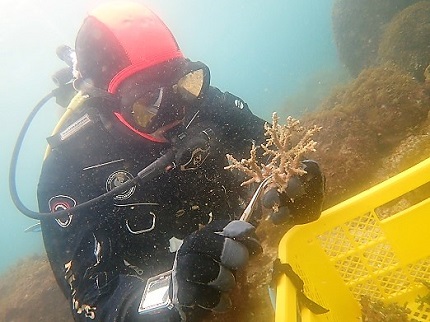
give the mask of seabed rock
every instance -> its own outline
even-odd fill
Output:
[[[360,73],[362,69],[373,66],[377,62],[379,44],[386,25],[390,22],[394,15],[418,1],[414,0],[335,0],[333,6],[332,14],[333,32],[340,59],[349,71],[351,76],[355,77]]]

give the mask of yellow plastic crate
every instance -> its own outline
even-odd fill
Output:
[[[288,263],[304,282],[304,292],[308,298],[328,309],[328,313],[318,315],[314,314],[297,299],[297,291],[290,279],[283,274],[278,281],[275,322],[294,321],[336,321],[340,322],[361,321],[360,298],[367,295],[374,301],[381,300],[385,303],[398,303],[401,307],[406,303],[411,312],[408,317],[417,321],[430,321],[430,305],[417,302],[417,297],[427,295],[430,291],[421,281],[430,282],[430,196],[425,196],[421,202],[402,208],[384,219],[381,212],[398,208],[402,196],[430,182],[430,158],[413,167],[325,211],[317,222],[295,227],[286,233],[279,245],[279,257],[282,263]]]

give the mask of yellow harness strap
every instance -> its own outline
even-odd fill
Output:
[[[64,124],[67,119],[82,106],[84,102],[88,99],[88,95],[84,94],[80,91],[76,93],[76,94],[72,99],[66,109],[66,110],[55,127],[52,133],[52,135],[54,135],[59,132],[59,131]],[[45,152],[44,159],[44,160],[47,158],[51,151],[51,147],[48,145]]]

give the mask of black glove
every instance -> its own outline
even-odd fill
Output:
[[[177,253],[173,271],[173,302],[180,307],[201,308],[218,312],[226,311],[232,306],[228,293],[236,284],[234,272],[246,265],[250,254],[262,252],[261,246],[255,236],[255,227],[244,221],[223,221],[215,221],[186,237]]]
[[[267,208],[272,208],[275,204],[278,205],[278,211],[274,211],[270,214],[272,221],[276,224],[287,223],[295,225],[300,224],[304,224],[316,220],[320,217],[324,193],[324,177],[317,162],[310,160],[306,160],[301,163],[303,163],[306,174],[292,177],[288,182],[288,186],[284,192],[280,193],[274,188],[266,192],[263,196],[263,206]]]

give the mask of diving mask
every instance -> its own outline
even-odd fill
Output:
[[[116,113],[119,119],[135,132],[145,137],[149,134],[152,141],[162,141],[162,132],[180,123],[184,119],[186,111],[186,107],[194,103],[203,96],[209,84],[209,70],[203,63],[190,63],[190,68],[172,85],[164,86],[160,86],[135,83],[134,88],[129,90],[122,98],[122,107],[119,115]],[[141,133],[148,134],[143,135]]]

